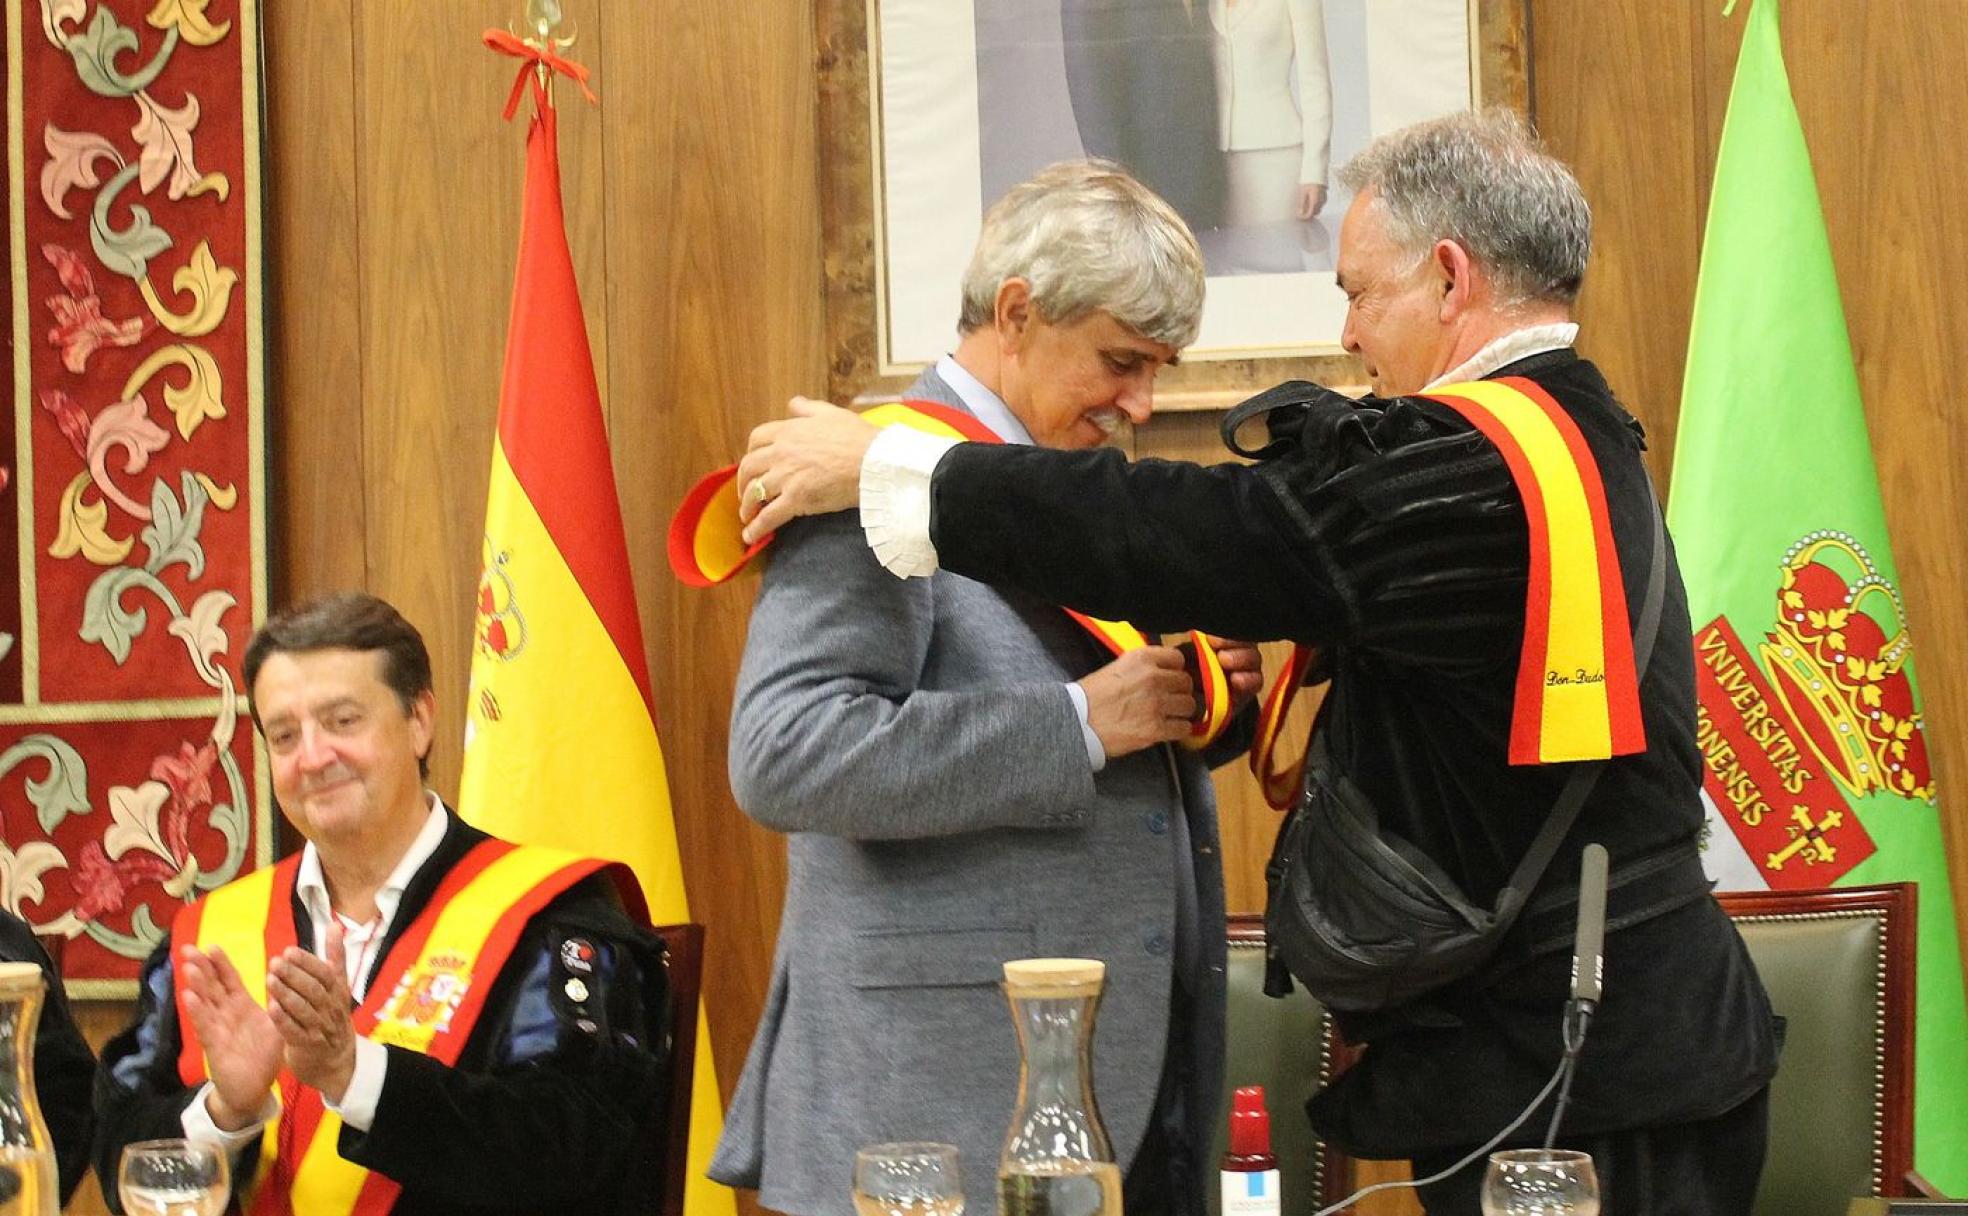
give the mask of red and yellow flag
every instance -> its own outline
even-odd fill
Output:
[[[483,543],[460,802],[464,818],[504,838],[619,859],[635,869],[656,924],[688,921],[689,913],[609,447],[563,217],[553,108],[538,84],[528,138],[524,205]],[[722,1116],[705,1019],[699,1010],[686,1208],[695,1215],[735,1211],[731,1192],[702,1178],[703,1166],[719,1136]]]

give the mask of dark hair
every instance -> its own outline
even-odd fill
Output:
[[[337,593],[292,605],[272,615],[249,640],[242,660],[242,676],[250,699],[260,669],[271,655],[337,649],[376,652],[382,656],[382,680],[392,691],[406,714],[410,713],[418,696],[434,690],[430,656],[420,632],[392,604],[370,594],[353,591]],[[428,757],[420,757],[420,771],[428,775]],[[252,706],[253,719],[259,725],[257,706]]]

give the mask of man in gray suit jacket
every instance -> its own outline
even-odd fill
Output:
[[[869,1142],[930,1139],[959,1146],[969,1213],[996,1212],[994,1177],[1016,1090],[1019,1054],[999,983],[1003,961],[1037,955],[1105,959],[1107,980],[1094,1043],[1097,1100],[1127,1183],[1129,1213],[1200,1213],[1222,1068],[1224,901],[1215,804],[1204,759],[1228,759],[1235,741],[1200,755],[1168,745],[1187,734],[1196,701],[1180,652],[1156,645],[1110,660],[1059,607],[950,575],[902,580],[880,568],[849,513],[801,520],[780,535],[756,602],[732,718],[729,773],[738,802],[756,821],[789,834],[789,882],[769,995],[709,1175],[759,1191],[763,1205],[802,1216],[849,1212],[853,1152]],[[1164,202],[1111,164],[1057,165],[1012,190],[989,211],[964,283],[959,345],[905,394],[968,412],[1006,441],[1084,449],[1150,414],[1154,377],[1197,333],[1204,268],[1191,233]],[[1248,698],[1261,678],[1255,648],[1226,642],[1217,647],[1238,698]]]

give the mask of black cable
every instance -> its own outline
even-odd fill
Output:
[[[1569,1097],[1569,1093],[1576,1068],[1576,1061],[1582,1046],[1593,1007],[1591,1002],[1573,1000],[1567,1004],[1563,1030],[1565,1053],[1560,1065],[1562,1079],[1543,1145],[1547,1151],[1553,1147]]]
[[[1570,1082],[1590,1017],[1592,1002],[1574,1000],[1567,1003],[1563,1027],[1564,1054],[1549,1080],[1517,1117],[1488,1141],[1452,1165],[1424,1178],[1386,1181],[1365,1187],[1337,1202],[1318,1210],[1313,1216],[1332,1216],[1371,1194],[1395,1188],[1416,1188],[1446,1179],[1481,1159],[1519,1129],[1556,1089],[1560,1091],[1544,1146],[1549,1148],[1568,1097]]]

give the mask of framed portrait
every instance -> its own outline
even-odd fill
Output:
[[[986,206],[1010,187],[1053,161],[1097,155],[1120,163],[1169,201],[1196,232],[1208,272],[1208,294],[1199,339],[1160,381],[1159,409],[1216,408],[1283,377],[1307,376],[1338,384],[1360,379],[1356,363],[1339,348],[1346,303],[1333,274],[1339,221],[1351,199],[1334,171],[1378,134],[1442,113],[1494,102],[1528,108],[1523,0],[820,0],[822,146],[832,391],[836,400],[889,396],[954,343],[959,287]]]

